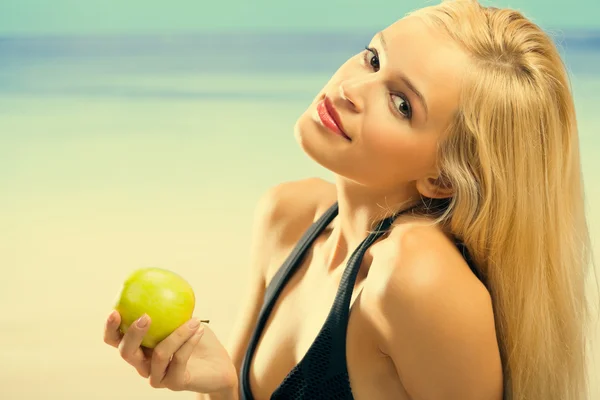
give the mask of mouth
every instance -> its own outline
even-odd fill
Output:
[[[334,107],[330,99],[326,95],[317,105],[317,111],[320,119],[323,125],[327,128],[334,133],[339,135],[345,138],[346,140],[351,141],[351,138],[346,134],[344,130],[338,113]]]

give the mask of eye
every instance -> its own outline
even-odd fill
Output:
[[[407,99],[403,95],[397,94],[391,94],[392,101],[396,110],[400,113],[402,117],[407,119],[411,119],[412,115],[412,109],[410,104]],[[365,47],[364,62],[375,72],[379,71],[380,67],[380,64],[377,50],[374,48]]]
[[[399,95],[393,94],[392,95],[392,103],[393,101],[395,107],[405,118],[410,119],[412,115],[412,112],[410,104],[406,99]]]
[[[376,49],[367,47],[365,47],[366,52],[365,53],[364,58],[364,62],[370,66],[374,71],[378,71],[380,67],[379,58]]]

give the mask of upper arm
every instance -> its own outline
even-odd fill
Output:
[[[267,258],[269,242],[270,228],[277,216],[278,192],[277,185],[261,196],[255,209],[251,237],[249,269],[246,276],[247,281],[245,292],[241,299],[241,303],[229,342],[228,349],[239,376],[243,359],[261,308],[266,287],[265,280],[265,273],[268,262]]]
[[[255,209],[250,254],[249,270],[247,274],[247,284],[245,293],[241,300],[241,306],[229,340],[228,350],[239,376],[243,360],[252,334],[256,325],[259,313],[262,308],[272,256],[284,241],[292,243],[297,240],[297,234],[302,232],[312,221],[315,213],[315,204],[312,198],[317,198],[327,187],[325,182],[315,178],[296,181],[284,182],[269,189],[266,193],[262,195]]]
[[[458,253],[452,253],[448,245],[429,237],[425,238],[417,234],[414,240],[401,244],[398,256],[392,258],[386,282],[377,296],[377,314],[375,320],[381,336],[381,350],[390,357],[395,366],[402,383],[413,400],[496,400],[501,398],[502,392],[501,364],[496,337],[491,299],[487,291],[468,270]]]

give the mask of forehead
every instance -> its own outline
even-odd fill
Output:
[[[394,75],[405,75],[423,95],[428,105],[430,118],[445,119],[455,111],[458,105],[463,75],[469,64],[467,54],[446,34],[442,30],[430,27],[417,17],[411,16],[399,20],[382,31],[387,47],[387,52],[382,61],[384,69]],[[374,44],[378,46],[378,40],[374,38]]]

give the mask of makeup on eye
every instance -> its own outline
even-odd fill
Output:
[[[400,113],[402,118],[410,120],[412,119],[412,108],[405,94],[399,91],[395,91],[396,93],[390,93],[390,98],[392,105],[395,109],[395,112]],[[376,49],[371,47],[365,47],[363,62],[369,66],[374,72],[378,72],[380,68],[379,57]],[[400,100],[404,105],[404,111],[396,105],[395,99]]]
[[[397,74],[397,76],[394,80],[401,82],[411,92],[416,96],[416,98],[421,104],[424,110],[425,122],[428,118],[428,106],[424,96],[416,87],[408,77],[402,74]],[[379,70],[380,66],[380,57],[379,52],[376,47],[372,46],[366,46],[363,57],[363,61],[368,67]],[[376,35],[380,42],[383,48],[383,54],[386,54],[387,48],[383,34],[381,32]],[[376,67],[371,64],[372,59],[370,59],[370,54],[376,58]]]

